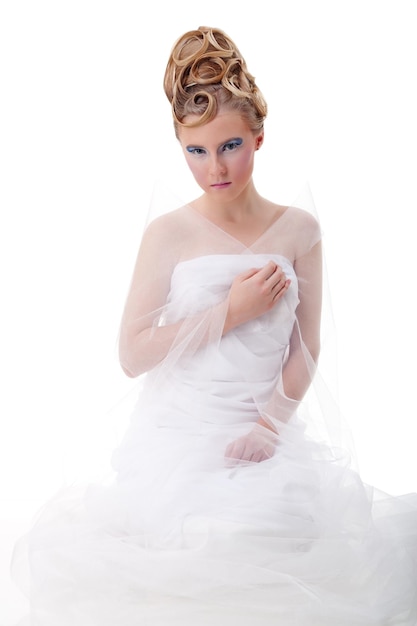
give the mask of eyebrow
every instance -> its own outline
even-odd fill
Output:
[[[239,137],[232,137],[220,143],[217,147],[218,148],[227,144],[230,143],[237,142],[240,146],[243,142],[243,139]],[[206,149],[205,147],[200,145],[194,144],[190,144],[186,146],[186,150],[193,149]]]

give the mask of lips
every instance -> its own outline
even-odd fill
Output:
[[[226,188],[231,185],[231,182],[224,182],[222,183],[216,183],[211,185],[211,187],[217,189],[221,189]]]

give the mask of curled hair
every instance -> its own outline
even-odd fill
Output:
[[[167,65],[164,78],[164,90],[171,104],[176,135],[180,126],[193,127],[207,123],[215,117],[220,107],[238,111],[244,116],[253,132],[261,130],[267,113],[267,105],[252,76],[247,69],[246,63],[233,41],[222,31],[216,28],[201,27],[183,34],[173,46]],[[184,122],[187,115],[197,116],[192,121]]]

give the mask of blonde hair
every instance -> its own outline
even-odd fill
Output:
[[[267,105],[252,76],[248,71],[245,60],[232,40],[219,28],[200,27],[182,35],[173,46],[167,65],[164,78],[164,90],[171,104],[176,136],[180,126],[199,126],[212,120],[216,115],[220,107],[240,112],[254,132],[262,130],[267,111]],[[193,121],[184,122],[184,118],[189,115],[198,116]]]

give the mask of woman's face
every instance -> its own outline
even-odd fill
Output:
[[[205,193],[218,200],[227,202],[239,197],[251,180],[254,163],[254,152],[259,148],[263,141],[263,131],[255,133],[250,129],[245,119],[237,111],[220,111],[213,120],[201,126],[195,127],[179,127],[179,140],[183,149],[187,163],[196,181]],[[184,121],[193,120],[191,116]]]

